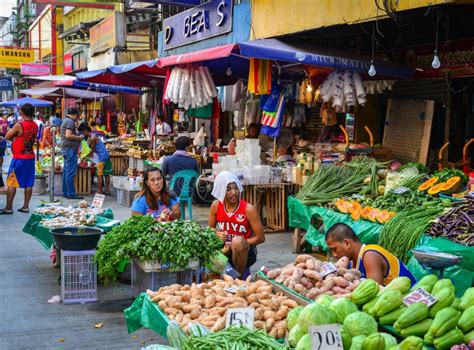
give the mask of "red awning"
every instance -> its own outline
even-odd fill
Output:
[[[164,67],[189,63],[193,63],[229,57],[234,49],[238,46],[235,44],[228,44],[226,45],[220,46],[193,52],[183,54],[160,58],[158,60],[158,66],[163,68]]]

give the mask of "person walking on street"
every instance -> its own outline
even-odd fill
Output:
[[[7,178],[7,203],[5,208],[0,211],[0,215],[9,214],[13,214],[13,202],[16,192],[16,187],[24,188],[24,204],[18,211],[24,213],[29,213],[29,204],[32,194],[32,189],[34,185],[35,175],[35,159],[34,146],[38,132],[38,127],[34,120],[34,107],[30,104],[24,104],[20,109],[22,121],[15,124],[12,129],[7,132],[5,139],[12,142],[12,150],[13,158],[9,170]]]
[[[78,116],[78,110],[75,108],[69,108],[60,128],[61,142],[61,151],[64,158],[64,162],[62,182],[63,197],[70,199],[84,199],[80,196],[77,196],[74,185],[74,178],[77,172],[78,151],[80,144],[84,137],[77,132],[76,123]]]

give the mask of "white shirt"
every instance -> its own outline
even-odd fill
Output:
[[[157,124],[156,127],[156,135],[161,136],[166,136],[173,132],[170,126],[170,125],[165,122],[161,123],[163,124]]]

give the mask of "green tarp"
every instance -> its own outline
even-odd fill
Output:
[[[40,215],[33,212],[25,224],[23,228],[23,232],[31,235],[47,250],[51,248],[53,244],[53,238],[50,232],[50,228],[45,227],[40,224],[41,220],[54,217],[54,215]],[[104,232],[109,232],[115,226],[119,224],[119,221],[113,219],[114,216],[112,210],[109,208],[104,210],[104,211],[101,215],[96,217],[96,224],[95,226],[104,230]]]
[[[357,234],[360,240],[366,244],[373,244],[377,243],[383,225],[378,224],[363,220],[354,221],[349,215],[336,212],[332,210],[317,206],[305,206],[296,197],[290,196],[288,200],[289,226],[301,228],[307,230],[306,241],[314,246],[320,246],[324,251],[328,251],[324,236],[326,231],[333,225],[337,223],[344,223],[350,226]],[[317,230],[311,223],[313,219],[318,219],[323,222],[324,232]]]
[[[124,310],[124,314],[127,326],[128,332],[132,333],[143,327],[153,330],[165,338],[167,337],[166,333],[169,321],[168,317],[163,312],[156,303],[152,302],[149,296],[145,293],[141,293],[135,300],[131,306]]]
[[[456,287],[456,296],[460,297],[466,289],[474,285],[474,247],[465,246],[455,242],[442,238],[435,238],[428,236],[423,236],[415,249],[448,253],[460,256],[464,257],[463,258],[458,265],[445,269],[444,276],[451,279]],[[428,274],[434,272],[424,267],[412,256],[407,265],[408,268],[414,275],[418,279]]]

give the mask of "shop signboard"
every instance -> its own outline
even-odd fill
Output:
[[[212,0],[201,5],[185,11],[164,20],[163,24],[164,50],[167,50],[220,35],[227,33],[232,31],[232,22],[233,0]]]
[[[30,63],[21,63],[21,71],[20,71],[22,75],[33,76],[42,76],[51,74],[51,69],[50,65],[46,64]]]
[[[65,52],[63,61],[64,63],[64,68],[63,66],[64,73],[68,73],[73,72],[73,54],[71,53],[66,53]]]
[[[448,42],[442,42],[438,43],[438,47],[439,57],[441,64],[440,68],[436,69],[431,66],[434,57],[435,45],[428,45],[398,50],[392,50],[383,52],[384,56],[388,57],[391,61],[403,64],[407,64],[416,69],[415,78],[423,79],[444,77],[448,75],[452,77],[474,76],[474,38]]]
[[[30,63],[34,61],[34,50],[24,49],[10,48],[0,47],[0,68],[14,68],[18,69],[21,68],[21,63]]]
[[[13,91],[13,85],[12,78],[10,77],[2,77],[4,78],[0,78],[0,91]]]
[[[124,17],[117,12],[115,12],[90,29],[90,52],[91,56],[95,55],[115,47],[125,47],[125,34]]]

